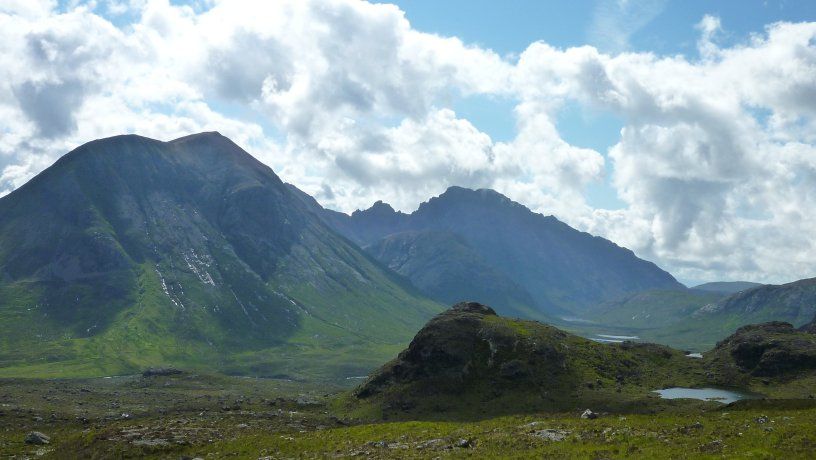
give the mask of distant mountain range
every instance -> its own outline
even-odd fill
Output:
[[[490,303],[502,314],[544,319],[553,317],[591,314],[599,303],[645,290],[685,290],[684,286],[668,273],[652,263],[639,258],[631,251],[602,238],[575,230],[554,217],[538,214],[492,190],[450,187],[445,193],[422,204],[411,215],[399,212],[381,201],[368,209],[348,215],[325,209],[301,192],[303,198],[327,224],[364,248],[381,262],[407,278],[431,298],[447,304],[465,299]]]
[[[800,326],[813,320],[816,313],[816,278],[811,278],[781,285],[763,285],[739,292],[715,303],[707,305],[695,312],[695,316],[705,318],[724,316],[739,318],[752,323],[758,323],[775,320],[788,322],[796,326]]]
[[[814,326],[804,326],[812,321],[816,315],[816,277],[781,285],[758,285],[750,287],[753,283],[711,283],[712,287],[708,289],[697,287],[683,291],[650,291],[637,293],[625,298],[605,303],[599,307],[599,314],[594,318],[598,324],[626,328],[627,333],[637,335],[643,339],[699,351],[707,350],[741,326],[776,321],[786,322],[795,326],[816,329]]]

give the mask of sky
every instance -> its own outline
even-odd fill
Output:
[[[816,215],[816,2],[781,0],[702,1],[632,0],[521,1],[411,0],[372,3],[354,0],[188,0],[0,0],[0,196],[11,192],[73,148],[97,138],[130,132],[165,140],[204,130],[220,131],[329,208],[349,212],[382,200],[406,212],[452,185],[495,189],[537,212],[551,214],[578,229],[605,237],[666,269],[683,281],[745,280],[776,283],[816,276],[816,241],[811,237]]]

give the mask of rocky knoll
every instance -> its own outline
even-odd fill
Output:
[[[670,384],[702,384],[702,370],[698,361],[687,358],[681,352],[659,345],[631,343],[603,344],[582,338],[541,323],[499,317],[491,307],[466,301],[456,305],[432,319],[415,337],[406,350],[376,372],[354,392],[357,402],[369,402],[379,406],[385,411],[410,412],[480,411],[484,413],[553,409],[602,408],[629,404],[648,396],[651,390]]]
[[[733,335],[718,343],[710,355],[711,369],[715,372],[718,383],[733,385],[743,385],[753,377],[787,379],[800,376],[804,373],[812,373],[816,368],[816,335],[797,330],[791,324],[783,322],[770,322],[768,323],[745,326],[737,330]]]

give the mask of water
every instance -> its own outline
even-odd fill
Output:
[[[756,397],[746,393],[729,390],[714,388],[691,388],[675,387],[653,391],[660,395],[663,399],[694,399],[720,402],[726,404],[744,399],[751,399]]]
[[[621,343],[624,341],[631,341],[641,339],[637,336],[628,336],[616,335],[600,334],[596,334],[596,337],[591,337],[590,339],[597,342],[606,343]]]

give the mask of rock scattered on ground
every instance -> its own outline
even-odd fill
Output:
[[[582,420],[583,419],[596,419],[598,415],[590,409],[586,409],[581,415]]]
[[[545,429],[541,430],[535,431],[532,435],[539,438],[551,441],[561,441],[571,434],[571,432],[566,430],[552,429]]]
[[[50,437],[38,431],[28,432],[24,440],[25,444],[44,445],[50,443]]]
[[[172,367],[158,367],[156,368],[149,368],[145,370],[142,374],[143,377],[163,376],[167,376],[178,375],[184,373],[180,370]]]

